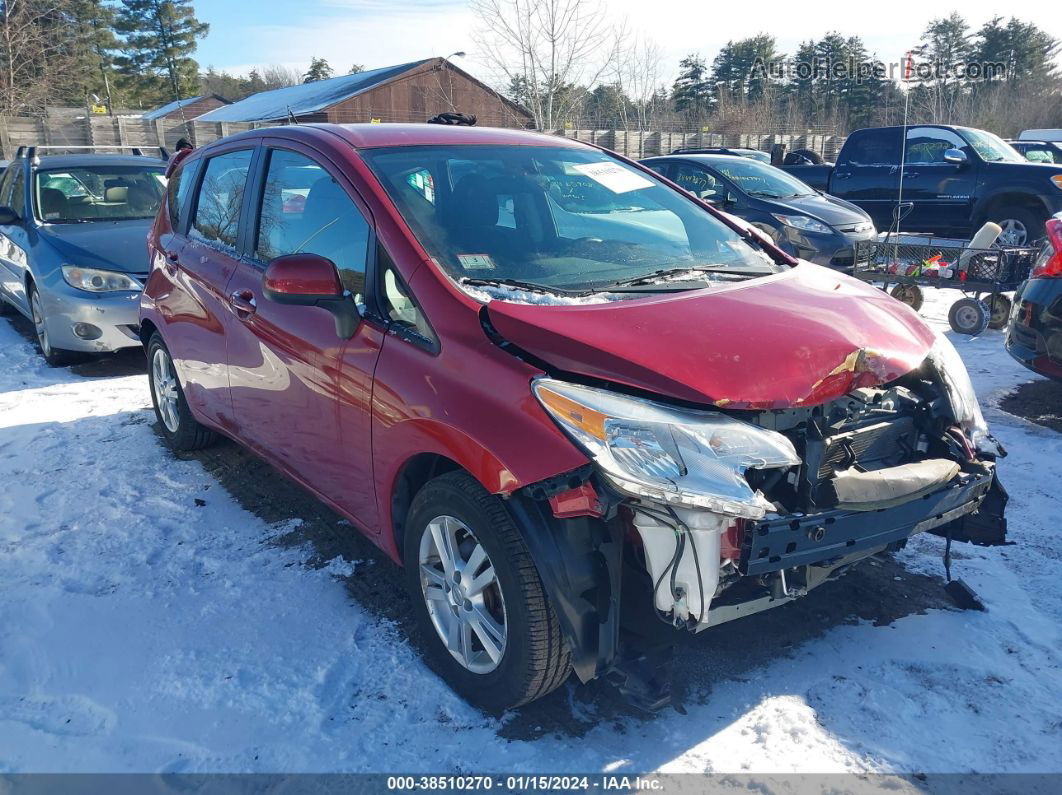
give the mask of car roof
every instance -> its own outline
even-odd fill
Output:
[[[659,157],[679,159],[684,159],[707,163],[723,163],[756,161],[752,159],[738,155],[724,154],[691,153],[689,154],[665,155]],[[646,158],[652,161],[659,158]]]
[[[73,168],[92,166],[141,165],[165,168],[166,162],[159,158],[146,156],[130,155],[69,154],[71,155],[53,155],[39,156],[38,168],[45,169],[66,167]]]
[[[315,123],[261,128],[221,139],[218,143],[247,138],[278,137],[297,139],[310,137],[319,140],[322,133],[337,137],[356,149],[409,146],[484,145],[552,146],[574,148],[587,148],[588,144],[557,135],[520,129],[440,125],[423,123],[399,124],[343,124]]]

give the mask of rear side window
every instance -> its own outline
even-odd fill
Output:
[[[351,198],[326,169],[306,156],[286,150],[271,150],[261,206],[255,253],[257,259],[264,262],[283,255],[306,252],[326,257],[336,265],[345,288],[356,296],[364,294],[370,225]]]
[[[220,155],[207,160],[204,175],[200,186],[191,236],[206,241],[215,243],[230,249],[235,249],[237,240],[241,207],[252,155],[252,150],[241,150]]]
[[[25,174],[24,169],[19,168],[14,177],[10,199],[10,206],[18,215],[21,219],[25,217]]]
[[[167,186],[167,206],[171,228],[176,231],[182,231],[181,225],[183,220],[182,211],[186,206],[186,200],[194,180],[193,175],[196,167],[194,163],[177,169],[170,179]]]
[[[896,129],[883,129],[864,132],[853,136],[844,148],[844,154],[847,162],[852,165],[895,165],[899,163],[900,155],[900,131]]]

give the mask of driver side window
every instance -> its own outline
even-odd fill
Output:
[[[681,187],[701,199],[709,201],[722,201],[725,196],[725,188],[721,182],[708,172],[701,168],[687,163],[677,163],[674,167],[674,181]]]

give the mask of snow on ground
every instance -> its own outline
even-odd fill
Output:
[[[712,683],[710,692],[688,694],[686,716],[669,710],[650,720],[619,714],[594,723],[595,710],[567,686],[574,733],[550,729],[532,739],[512,739],[513,716],[487,718],[458,699],[423,665],[399,628],[351,600],[339,577],[396,577],[396,570],[337,558],[321,569],[307,566],[312,550],[275,543],[293,524],[269,525],[243,509],[196,460],[178,460],[164,449],[154,430],[145,375],[91,378],[43,366],[28,342],[5,321],[0,326],[0,771],[670,771],[752,772],[917,771],[1062,771],[1062,603],[1060,542],[1062,435],[1001,412],[995,400],[1033,376],[1006,356],[998,331],[973,339],[952,336],[971,371],[993,430],[1011,452],[1000,468],[1009,493],[1012,546],[1000,549],[957,548],[956,571],[984,597],[989,613],[934,610],[879,626],[858,622],[834,627],[752,670]],[[909,571],[940,575],[941,540],[920,536],[900,557]],[[931,291],[922,314],[941,327],[952,295]]]

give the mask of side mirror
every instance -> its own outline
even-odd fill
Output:
[[[19,216],[11,207],[4,206],[0,208],[0,225],[8,225],[16,223],[20,220]]]
[[[954,148],[946,150],[943,155],[944,162],[956,165],[965,165],[968,161],[967,155],[962,150]]]
[[[345,340],[352,337],[360,319],[354,298],[344,289],[335,264],[327,258],[312,253],[300,253],[281,256],[270,261],[265,271],[263,279],[263,293],[270,300],[280,304],[310,306],[317,306],[330,312],[334,317],[337,335]]]

